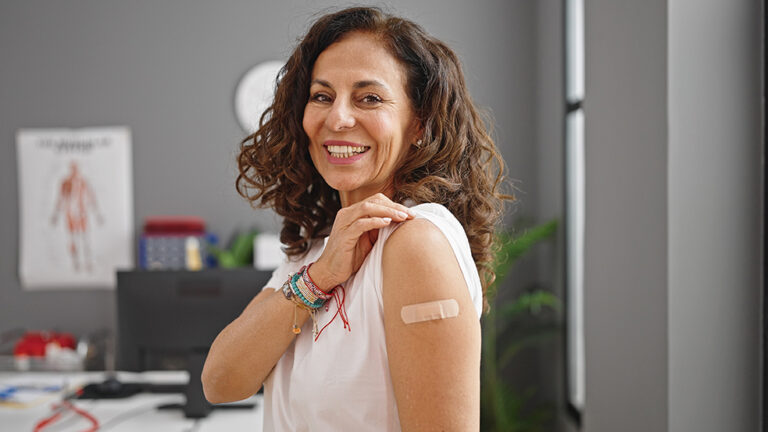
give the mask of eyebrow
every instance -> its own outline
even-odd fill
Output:
[[[375,80],[364,80],[353,83],[353,88],[358,89],[373,86],[377,87],[388,88],[385,84],[379,81]],[[324,80],[319,79],[315,79],[311,81],[310,85],[314,84],[318,84],[325,87],[333,89],[333,87],[330,83]]]

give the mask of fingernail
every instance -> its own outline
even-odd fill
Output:
[[[399,217],[404,219],[408,217],[408,214],[404,212],[400,211],[397,212]]]
[[[384,217],[383,219],[385,222],[386,223],[390,223],[392,219],[388,217]]]

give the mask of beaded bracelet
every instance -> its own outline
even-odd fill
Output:
[[[298,325],[298,315],[297,317],[298,308],[302,308],[308,311],[313,322],[313,334],[317,334],[317,322],[315,316],[315,309],[306,305],[303,300],[299,299],[295,293],[291,285],[291,281],[294,275],[290,275],[288,279],[283,285],[282,290],[284,296],[294,304],[294,323],[292,327],[292,332],[297,335],[301,333],[301,329]]]
[[[313,330],[314,340],[316,341],[322,331],[318,332],[318,328],[316,316],[316,311],[326,303],[326,312],[328,309],[327,301],[331,298],[336,298],[338,305],[338,310],[329,323],[324,326],[323,331],[339,314],[344,323],[344,327],[351,331],[346,314],[344,306],[344,302],[345,294],[342,298],[337,294],[336,289],[340,288],[343,295],[344,291],[342,286],[338,285],[332,289],[329,293],[325,293],[316,286],[308,274],[308,270],[313,263],[301,268],[297,273],[291,274],[283,285],[281,289],[286,298],[294,303],[294,323],[292,329],[293,333],[297,335],[301,333],[301,329],[298,325],[298,321],[297,312],[299,307],[308,311],[313,322]]]
[[[315,263],[310,263],[309,265],[302,267],[302,279],[305,284],[315,296],[322,299],[327,300],[334,296],[330,293],[326,293],[319,289],[309,275],[309,268]]]
[[[305,305],[311,308],[316,309],[320,307],[324,304],[325,300],[318,299],[309,293],[307,288],[301,283],[301,273],[297,273],[291,276],[290,282],[293,293],[297,296],[303,301]]]

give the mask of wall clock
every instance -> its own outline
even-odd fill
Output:
[[[237,86],[235,94],[235,110],[237,118],[242,128],[249,134],[255,132],[258,128],[260,118],[263,113],[273,102],[277,76],[284,63],[280,61],[266,61],[255,66],[243,75]]]

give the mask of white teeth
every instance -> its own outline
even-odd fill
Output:
[[[368,149],[368,147],[354,146],[340,146],[333,145],[327,146],[328,152],[337,153],[359,153],[364,151]]]
[[[359,146],[341,146],[331,145],[326,147],[327,149],[332,156],[339,158],[347,158],[354,155],[362,153],[368,150],[371,147]]]

